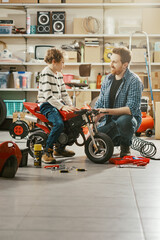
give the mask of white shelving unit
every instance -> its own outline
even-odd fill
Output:
[[[129,11],[140,12],[144,8],[152,7],[153,8],[160,8],[160,3],[110,3],[104,0],[104,3],[82,4],[71,4],[67,3],[55,4],[0,4],[0,11],[4,9],[11,15],[18,18],[17,23],[18,27],[20,27],[20,22],[25,28],[26,20],[26,16],[27,12],[31,12],[32,15],[36,15],[36,12],[42,10],[47,11],[58,10],[67,12],[66,22],[68,21],[67,27],[66,34],[0,34],[1,39],[7,43],[8,47],[11,47],[11,49],[23,49],[27,50],[28,45],[36,45],[49,44],[54,43],[53,44],[60,43],[64,44],[64,42],[69,43],[74,40],[80,41],[84,41],[85,37],[95,37],[99,39],[101,47],[101,58],[103,59],[104,46],[105,42],[111,42],[125,41],[129,43],[130,34],[121,34],[117,33],[113,34],[107,34],[105,28],[106,13],[113,11],[115,13],[119,13],[125,11]],[[73,34],[71,30],[72,23],[74,17],[83,17],[85,16],[91,16],[98,17],[101,21],[101,28],[98,34]],[[22,68],[34,72],[40,71],[47,65],[43,62],[25,62],[19,63],[4,63],[0,62],[0,67],[6,69],[15,66],[18,70]],[[31,95],[36,96],[38,88],[34,88],[34,83],[31,89],[13,89],[15,88],[0,89],[0,94],[4,93],[8,97],[12,96],[12,93],[15,97],[16,92],[25,94],[26,98],[31,99]],[[88,81],[96,82],[96,77],[99,72],[104,73],[109,70],[110,63],[106,63],[102,60],[101,62],[97,63],[91,63],[92,67],[91,76]],[[65,63],[64,73],[72,72],[76,75],[78,71],[79,65],[82,63]],[[141,69],[145,70],[145,63],[140,64],[131,64],[131,68],[140,71]],[[149,34],[149,39],[155,41],[160,41],[160,34]],[[100,89],[87,89],[83,90],[79,89],[76,91],[89,91],[93,92],[94,97],[96,93],[99,94]],[[156,70],[159,69],[160,62],[156,63],[151,63],[152,68]],[[137,40],[136,41],[141,39],[142,35],[137,35],[133,37]],[[159,92],[160,89],[153,89],[154,92]],[[23,19],[23,23],[18,19]],[[78,12],[74,11],[78,9]],[[34,79],[32,79],[33,84]],[[68,91],[73,91],[69,89]]]

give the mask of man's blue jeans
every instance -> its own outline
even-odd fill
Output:
[[[53,143],[54,145],[57,141],[57,140],[64,128],[64,124],[61,116],[58,110],[50,104],[47,101],[40,106],[40,111],[53,125],[53,126],[47,140],[46,145],[46,151],[49,148],[53,148]]]
[[[122,145],[129,146],[132,144],[132,138],[137,128],[137,122],[135,118],[133,116],[129,115],[121,115],[115,120],[112,119],[109,123],[107,123],[103,126],[98,127],[98,131],[101,132],[105,133],[112,139],[114,146],[118,146]]]

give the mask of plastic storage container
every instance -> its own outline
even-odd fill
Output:
[[[18,112],[22,112],[23,110],[23,102],[25,102],[25,99],[21,100],[2,100],[5,102],[7,111],[7,117],[9,117],[13,115],[13,113],[17,111]]]
[[[14,80],[14,87],[18,89],[19,88],[31,88],[31,77],[32,73],[30,72],[13,72]]]
[[[0,34],[12,34],[12,26],[0,26]]]
[[[63,77],[64,83],[71,83],[71,80],[73,80],[74,76],[73,74],[63,74]],[[70,89],[72,87],[70,87],[66,85],[66,89]]]
[[[0,72],[0,88],[7,88],[8,82],[9,72]]]

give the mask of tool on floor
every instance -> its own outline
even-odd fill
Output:
[[[43,167],[46,169],[52,169],[56,170],[60,168],[60,165],[58,164],[54,164],[56,165],[47,165]]]
[[[116,165],[120,168],[133,168],[144,169],[145,167],[146,166],[133,165],[129,164],[125,164],[123,165]]]
[[[45,165],[44,168],[47,169],[51,169],[52,171],[55,170],[62,170],[66,169],[66,168],[65,164],[55,164],[53,165]]]
[[[76,171],[80,171],[83,172],[88,170],[81,168],[77,168]]]
[[[130,164],[138,166],[146,166],[150,161],[150,159],[148,158],[143,157],[127,156],[122,157],[124,158],[117,157],[119,158],[111,158],[109,161],[109,162],[114,164],[117,165]]]
[[[67,169],[63,169],[58,171],[61,173],[69,173],[69,170]]]
[[[76,169],[76,171],[83,172],[88,170],[84,168],[78,168],[74,166],[70,167],[66,167],[65,164],[55,164],[53,165],[47,165],[43,167],[46,169],[51,169],[52,171],[55,170],[59,170],[60,173],[65,173],[69,172],[74,169]]]

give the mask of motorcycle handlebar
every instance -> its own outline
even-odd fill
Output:
[[[73,112],[76,114],[82,115],[86,113],[87,112],[89,112],[90,114],[94,113],[92,114],[97,115],[101,113],[107,114],[110,112],[105,111],[107,112],[101,112],[97,109],[83,109]]]
[[[84,114],[89,110],[87,109],[83,109],[79,110],[73,112],[76,114],[79,114],[80,115]]]
[[[76,114],[82,115],[88,112],[89,113],[91,114],[92,113],[96,115],[99,114],[99,110],[95,109],[83,109],[73,112]]]

